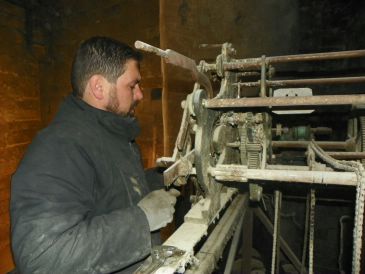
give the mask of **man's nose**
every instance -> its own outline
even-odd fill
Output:
[[[137,101],[141,101],[143,98],[143,93],[142,89],[138,84],[136,87],[135,95],[134,93],[135,98],[133,98]]]

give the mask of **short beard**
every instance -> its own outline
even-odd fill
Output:
[[[114,85],[110,90],[109,94],[109,98],[108,103],[106,107],[106,110],[120,116],[125,117],[129,116],[132,117],[134,116],[134,110],[137,104],[137,102],[133,102],[131,109],[128,113],[122,112],[119,111],[119,107],[120,105],[117,96],[117,89]]]
[[[117,97],[117,88],[114,86],[113,86],[110,91],[109,94],[109,98],[108,103],[106,107],[106,110],[118,115],[122,116],[126,116],[126,114],[122,113],[121,113],[118,111],[119,107],[119,103]]]

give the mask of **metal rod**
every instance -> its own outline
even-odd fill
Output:
[[[333,60],[340,59],[365,57],[365,50],[354,50],[352,51],[345,51],[333,52],[317,53],[303,54],[295,55],[277,56],[267,57],[265,61],[269,64],[287,63],[291,62],[310,61]],[[228,63],[223,63],[224,70],[256,69],[261,66],[261,58],[249,58],[245,59],[238,59]],[[204,69],[209,70],[215,70],[216,68],[215,64],[210,64]]]
[[[261,80],[259,81],[260,89],[260,97],[266,97],[266,88],[268,80],[267,82],[266,79],[266,68],[265,55],[264,55],[260,58],[262,59],[261,64]],[[238,83],[241,84],[243,83]]]
[[[350,199],[346,200],[345,199],[327,198],[318,198],[317,196],[316,201],[321,202],[328,202],[333,203],[331,202],[341,203],[354,204],[354,201]],[[307,199],[306,197],[300,196],[289,195],[285,195],[286,200],[287,199],[302,200]]]
[[[332,129],[328,127],[318,127],[314,128],[310,128],[311,133],[318,135],[327,135],[332,134]],[[279,133],[278,135],[277,132],[280,131],[284,133],[288,133],[290,130],[290,128],[286,127],[282,127],[281,129],[275,128],[273,128],[271,129],[273,134],[277,135],[277,136],[281,134]]]
[[[346,51],[330,52],[318,53],[302,54],[294,55],[278,56],[268,57],[268,62],[272,64],[277,63],[295,62],[302,61],[309,61],[330,60],[352,58],[354,58],[365,57],[365,50],[354,50],[350,51]]]
[[[317,142],[316,142],[321,148],[326,149],[334,149],[336,150],[341,149],[343,150],[351,148],[353,145],[351,141],[319,141]],[[308,146],[310,142],[308,141],[272,141],[272,144],[271,142],[273,148],[299,148],[306,149]]]
[[[301,263],[295,254],[285,240],[280,236],[279,238],[280,242],[280,246],[285,255],[286,255],[298,272],[300,272],[300,271],[302,267]],[[269,232],[269,233],[273,234],[274,228],[273,224],[271,222],[265,214],[260,207],[254,209],[255,214]]]
[[[308,272],[309,274],[313,274],[314,262],[314,235],[315,215],[315,206],[316,202],[315,191],[314,189],[311,189],[310,196],[310,218],[309,237],[309,257]]]
[[[234,261],[236,254],[239,241],[243,224],[244,215],[242,215],[240,219],[234,234],[232,241],[227,259],[226,265],[225,267],[224,274],[230,274],[232,271]]]
[[[280,255],[279,257],[280,251],[280,245],[278,239],[279,237],[280,239],[280,222],[281,202],[281,192],[276,190],[275,193],[275,208],[274,223],[273,238],[272,255],[271,270],[271,274],[279,273],[278,271],[279,267]]]
[[[249,180],[257,180],[272,181],[294,183],[320,184],[355,186],[358,184],[356,172],[343,172],[321,171],[284,170],[275,170],[253,169],[248,169],[247,166],[239,165],[218,165],[214,168],[210,168],[208,172],[219,181],[246,182]]]
[[[365,152],[328,152],[326,151],[327,154],[332,157],[336,159],[342,160],[346,160],[351,159],[356,160],[361,159],[365,159]]]
[[[158,48],[138,40],[134,44],[136,48],[147,52],[153,53],[159,56],[166,58],[169,55],[163,50]]]
[[[306,260],[308,243],[309,219],[310,201],[310,195],[308,192],[306,199],[306,205],[305,222],[304,235],[303,244],[302,257],[301,261],[302,267],[300,273],[300,274],[304,274],[306,273],[305,264]]]
[[[311,85],[332,84],[336,84],[359,83],[364,83],[365,81],[365,76],[358,76],[356,77],[347,77],[325,78],[304,79],[286,80],[268,80],[265,82],[267,87],[279,87],[296,86]],[[239,85],[245,87],[257,87],[262,86],[261,80],[254,82],[243,82],[237,83],[234,85]]]
[[[255,97],[249,98],[227,99],[212,99],[203,101],[203,105],[207,108],[215,109],[224,108],[243,108],[266,107],[287,107],[310,106],[340,105],[360,105],[365,104],[365,95],[332,95],[314,96],[292,97]]]
[[[250,72],[245,72],[237,73],[237,77],[248,77],[259,76],[261,75],[260,72],[252,71],[248,71]]]

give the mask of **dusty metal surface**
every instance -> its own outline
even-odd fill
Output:
[[[136,41],[134,46],[138,49],[152,53],[153,53],[164,58],[166,62],[171,64],[185,69],[191,71],[193,79],[204,87],[207,91],[211,98],[213,94],[212,86],[208,77],[203,73],[198,70],[195,60],[192,59],[170,49],[164,50],[158,48],[148,44],[140,41]]]
[[[330,85],[342,84],[346,84],[365,83],[365,77],[361,76],[362,77],[349,77],[327,78],[306,79],[284,80],[279,80],[273,81],[262,79],[256,82],[248,82],[238,83],[236,84],[242,87],[260,87],[265,90],[265,87],[263,87],[263,84],[269,87],[283,87],[294,86],[317,85],[321,85],[325,84]],[[265,75],[264,73],[260,75]]]
[[[365,105],[365,95],[360,95],[327,95],[308,97],[271,97],[249,98],[240,98],[232,99],[234,98],[224,99],[213,99],[207,100],[203,102],[204,107],[213,109],[220,108],[249,108],[272,107],[289,107],[293,108],[303,106],[315,106],[338,105]]]
[[[254,169],[250,169],[245,166],[237,165],[217,165],[216,167],[209,170],[210,174],[218,181],[243,182],[247,182],[251,180],[272,181],[294,183],[300,183],[328,185],[339,185],[356,186],[358,183],[358,178],[355,172],[341,172],[319,171],[289,170],[276,170]]]
[[[353,58],[365,57],[365,50],[354,50],[352,51],[344,51],[336,52],[318,53],[306,54],[292,55],[280,56],[266,57],[265,61],[269,64],[287,63],[291,62],[316,61],[331,60]],[[223,66],[225,70],[255,69],[261,66],[262,58],[248,58],[246,59],[241,59],[235,60],[229,63],[224,63]],[[210,64],[210,66],[206,66],[206,70],[215,70],[216,68],[215,64]]]
[[[353,233],[353,249],[345,251],[352,254],[352,273],[360,273],[360,260],[362,252],[362,232],[365,197],[365,178],[362,166],[354,160],[362,160],[365,164],[365,95],[353,90],[353,84],[365,83],[365,76],[349,77],[338,77],[298,79],[294,76],[275,78],[275,64],[308,62],[365,57],[365,50],[280,56],[262,56],[257,58],[237,59],[235,50],[230,43],[221,44],[221,51],[214,64],[203,61],[197,66],[195,61],[172,50],[162,50],[141,42],[136,42],[136,47],[163,57],[167,62],[191,71],[196,85],[183,103],[184,112],[173,155],[159,159],[160,164],[167,167],[164,174],[165,186],[191,184],[196,192],[191,197],[193,204],[191,209],[185,216],[183,225],[164,243],[185,252],[179,259],[159,266],[156,273],[212,273],[223,252],[225,244],[231,237],[242,214],[236,205],[237,198],[231,205],[229,201],[235,191],[244,193],[245,201],[249,198],[248,212],[255,211],[255,216],[274,238],[271,253],[264,250],[267,245],[254,246],[261,249],[262,254],[273,254],[263,259],[253,256],[252,244],[257,244],[252,237],[262,237],[253,233],[253,217],[250,222],[250,228],[245,236],[246,225],[242,225],[243,242],[237,231],[228,260],[223,255],[221,264],[227,262],[226,272],[238,270],[254,271],[253,267],[260,265],[260,269],[271,269],[272,273],[294,270],[301,273],[314,272],[322,267],[314,255],[320,246],[316,244],[315,229],[330,229],[325,225],[337,226],[318,221],[313,227],[314,205],[302,194],[318,188],[326,191],[316,193],[315,201],[329,203],[336,207],[353,206],[355,211]],[[305,217],[293,221],[301,233],[284,240],[280,230],[289,231],[288,222],[280,222],[286,198],[293,200],[307,208]],[[320,96],[306,85],[328,85],[346,84],[346,91],[337,90]],[[217,226],[199,250],[196,245],[208,231],[208,226],[216,222]],[[302,239],[302,254],[297,254],[289,247]],[[220,81],[220,87],[213,91],[207,72],[216,81]],[[356,190],[356,201],[342,196]],[[288,89],[273,89],[273,87],[296,86]],[[225,215],[218,214],[228,204]],[[293,207],[293,214],[300,214],[300,210]],[[339,190],[336,195],[327,193],[332,193],[334,188]],[[194,264],[193,268],[186,268],[188,263]],[[253,91],[248,96],[247,90]],[[331,265],[332,269],[339,266]],[[195,258],[200,259],[200,265]],[[228,188],[224,185],[237,188]]]
[[[220,221],[211,234],[209,238],[197,254],[196,257],[199,261],[199,265],[196,266],[196,268],[187,271],[186,273],[207,274],[213,272],[218,261],[222,254],[224,247],[232,235],[241,217],[245,215],[248,199],[248,197],[244,195],[238,195],[227,210]]]

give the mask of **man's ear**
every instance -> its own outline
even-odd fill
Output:
[[[92,92],[93,97],[97,99],[98,100],[103,100],[105,95],[104,84],[105,80],[103,76],[99,75],[94,75],[89,79],[89,84],[91,94]]]

